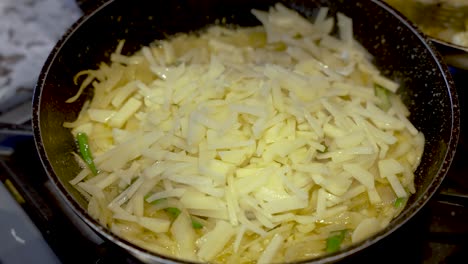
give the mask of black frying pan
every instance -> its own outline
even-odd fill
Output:
[[[70,131],[62,127],[63,121],[74,121],[83,103],[93,95],[91,88],[74,103],[68,104],[64,101],[74,95],[79,88],[73,84],[73,76],[82,69],[96,68],[101,61],[107,61],[120,39],[126,39],[124,53],[131,53],[155,40],[180,32],[197,30],[224,18],[227,24],[248,26],[260,24],[250,13],[251,8],[266,9],[278,1],[268,0],[235,0],[223,1],[215,0],[143,1],[122,1],[114,0],[107,3],[80,19],[64,36],[51,53],[42,70],[33,98],[33,130],[38,151],[45,169],[63,199],[71,206],[78,216],[106,239],[122,247],[145,261],[171,263],[177,260],[149,253],[145,250],[115,236],[87,214],[85,201],[68,182],[81,170],[71,154],[75,149],[75,143]],[[425,205],[441,184],[453,158],[459,134],[459,106],[456,92],[446,66],[429,41],[404,18],[399,13],[377,0],[297,0],[299,1],[280,1],[310,18],[314,17],[316,8],[323,5],[329,6],[332,14],[340,11],[353,19],[355,36],[375,57],[375,62],[385,75],[400,82],[402,86],[399,93],[411,112],[411,120],[426,136],[426,146],[422,161],[416,173],[417,192],[410,198],[406,208],[387,228],[367,240],[328,256],[317,259],[319,263],[329,262],[342,259],[373,244],[387,236],[406,222]]]

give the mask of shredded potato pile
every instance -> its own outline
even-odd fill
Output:
[[[408,120],[409,112],[395,93],[399,86],[382,75],[371,62],[371,56],[353,38],[351,18],[337,14],[338,37],[330,35],[336,20],[328,16],[326,7],[319,10],[313,23],[279,4],[267,11],[252,11],[264,26],[230,29],[219,26],[212,26],[198,34],[179,34],[169,39],[157,41],[131,56],[120,54],[124,43],[120,43],[109,64],[102,63],[99,69],[80,72],[75,79],[84,78],[80,91],[68,102],[74,102],[88,85],[94,88],[94,98],[86,104],[76,121],[63,124],[75,134],[86,133],[97,170],[96,176],[83,162],[83,170],[70,182],[87,198],[89,213],[116,234],[148,250],[180,259],[221,263],[259,263],[286,262],[313,258],[365,239],[386,226],[402,210],[408,196],[415,191],[413,173],[419,164],[424,146],[424,136]]]

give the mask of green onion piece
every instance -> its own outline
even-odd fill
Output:
[[[395,208],[399,208],[401,207],[405,204],[406,200],[406,198],[404,197],[399,197],[395,200],[394,205]]]
[[[174,219],[178,217],[178,216],[181,212],[181,210],[177,208],[173,207],[169,207],[163,210],[167,211],[165,212],[167,213]]]
[[[335,252],[339,250],[344,239],[347,231],[346,229],[344,230],[334,231],[330,233],[329,237],[327,239],[326,248],[326,252],[331,253]]]
[[[176,218],[180,215],[181,211],[181,210],[175,207],[169,207],[163,210],[167,213],[169,214],[171,218],[175,219]],[[194,219],[192,219],[192,227],[195,229],[199,229],[203,228],[203,224]],[[165,198],[161,199],[155,201],[162,200]]]
[[[97,176],[98,172],[94,163],[88,141],[88,137],[86,133],[81,132],[77,134],[77,138],[79,149],[81,156],[93,174]]]
[[[164,209],[166,213],[168,213],[172,219],[174,219],[178,217],[180,215],[181,211],[181,210],[175,207],[169,207],[165,209]],[[192,227],[195,229],[199,229],[203,228],[203,224],[192,218]],[[155,201],[162,200],[165,198],[161,199]]]
[[[202,224],[196,220],[194,219],[192,219],[192,227],[195,229],[199,229],[203,228],[203,224]]]
[[[380,99],[380,104],[377,105],[383,110],[386,111],[391,107],[390,96],[391,92],[385,88],[377,84],[374,84],[374,92],[376,96]]]

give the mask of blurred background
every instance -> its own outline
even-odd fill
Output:
[[[27,123],[31,115],[31,100],[34,87],[43,64],[55,44],[68,27],[81,16],[82,12],[74,0],[0,0],[0,123],[19,124]],[[3,165],[0,172],[0,263],[4,264],[13,263],[62,263],[45,240],[35,223],[20,205],[27,202],[19,195],[15,196],[10,194],[15,193],[13,184],[5,175]],[[0,133],[0,155],[3,164],[14,151],[15,146],[12,142],[18,139],[10,130],[5,133]],[[32,161],[27,159],[23,163],[30,165]]]
[[[25,98],[30,96],[41,68],[45,60],[55,44],[68,27],[80,17],[82,13],[74,0],[2,0],[0,3],[0,112],[3,112]]]

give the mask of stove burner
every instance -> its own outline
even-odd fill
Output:
[[[112,243],[103,240],[79,219],[61,200],[57,195],[53,186],[48,180],[36,151],[32,135],[15,133],[15,127],[9,125],[8,129],[0,127],[0,176],[0,180],[4,181],[8,179],[16,188],[25,201],[22,206],[42,233],[45,239],[63,263],[140,263],[139,261]],[[468,194],[468,179],[465,175],[468,171],[468,164],[464,159],[468,153],[468,144],[466,136],[467,124],[462,124],[460,140],[453,163],[439,191],[424,208],[405,224],[384,239],[340,262],[341,263],[410,263],[432,264],[441,263],[465,263],[468,258]],[[463,115],[466,108],[466,91],[461,87],[468,87],[468,72],[452,71],[457,86]],[[29,127],[29,123],[17,125]]]
[[[58,198],[54,188],[43,171],[38,156],[34,150],[34,140],[30,137],[25,137],[15,145],[15,153],[10,157],[0,161],[0,166],[4,171],[5,176],[14,184],[26,202],[23,206],[59,258],[65,263],[117,263],[141,263],[110,242],[104,241],[92,231]],[[342,263],[376,262],[381,263],[397,263],[401,262],[430,264],[441,263],[458,263],[459,256],[468,259],[468,244],[466,240],[468,236],[468,200],[446,193],[449,189],[444,183],[443,192],[436,196],[416,215],[400,228],[381,241],[341,262]],[[76,248],[87,254],[77,254]],[[28,166],[23,165],[27,159]]]

